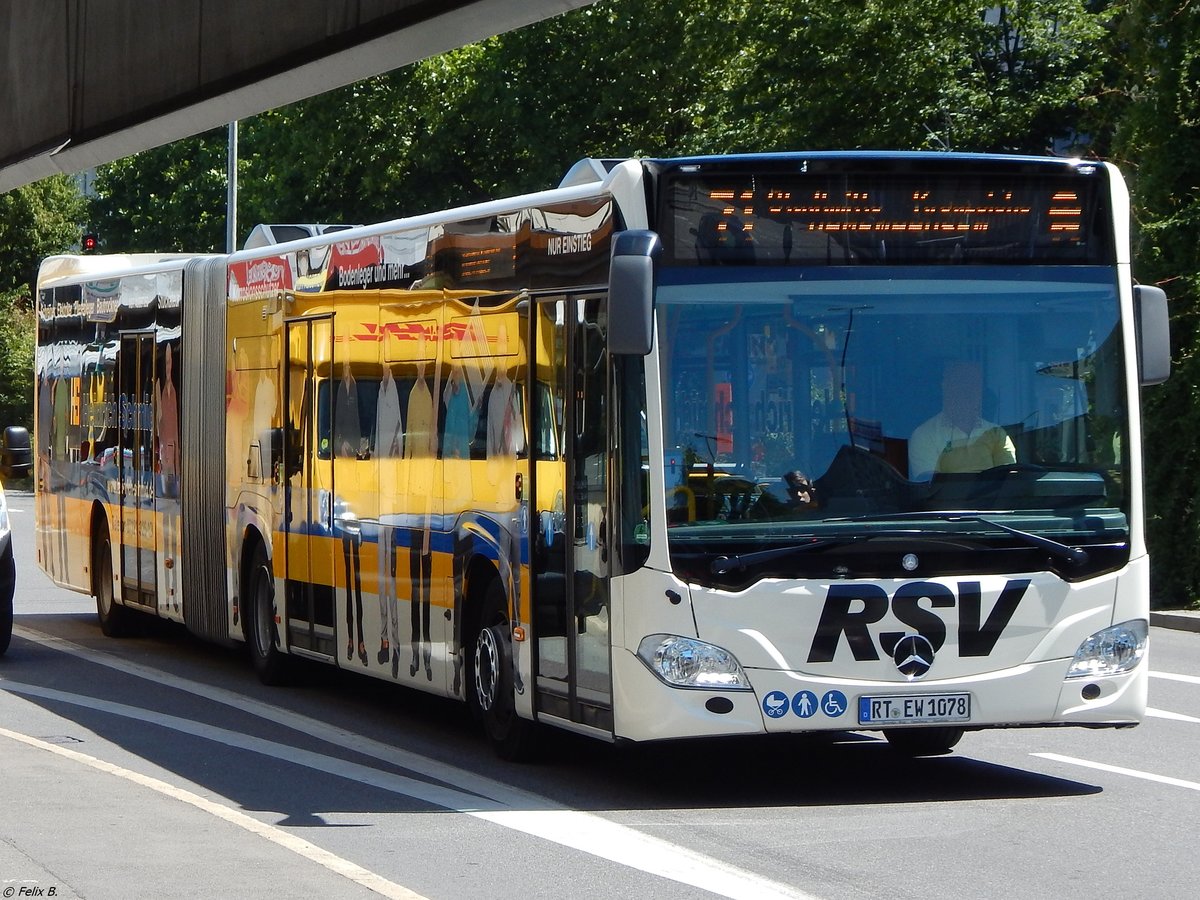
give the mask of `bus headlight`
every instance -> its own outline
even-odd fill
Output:
[[[1134,669],[1145,656],[1148,640],[1148,625],[1146,621],[1138,619],[1112,626],[1090,636],[1081,644],[1067,673],[1067,678],[1099,677],[1118,675]]]
[[[641,641],[637,655],[658,678],[673,687],[729,690],[751,690],[750,685],[737,659],[728,651],[720,647],[687,637],[662,634],[648,635]]]

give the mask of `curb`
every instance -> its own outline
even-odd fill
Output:
[[[1188,610],[1175,610],[1173,611],[1151,611],[1150,616],[1150,625],[1176,630],[1187,631],[1200,633],[1200,611]]]
[[[1200,632],[1200,611],[1192,610],[1164,610],[1163,612],[1150,612],[1150,624],[1179,631],[1191,631]]]

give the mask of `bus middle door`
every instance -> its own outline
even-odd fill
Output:
[[[284,387],[283,481],[285,493],[284,526],[286,537],[284,552],[287,639],[290,646],[324,658],[336,657],[332,539],[332,495],[328,485],[331,469],[329,440],[319,437],[322,428],[328,429],[330,409],[327,396],[323,405],[317,374],[322,364],[327,371],[332,361],[332,318],[310,318],[290,321],[285,324],[286,372]]]

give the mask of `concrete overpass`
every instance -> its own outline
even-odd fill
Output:
[[[55,173],[79,171],[280,106],[593,2],[589,0],[3,0],[0,4],[0,193]]]

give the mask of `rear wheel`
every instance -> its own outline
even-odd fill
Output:
[[[264,547],[260,544],[255,548],[246,577],[242,607],[247,613],[243,619],[246,639],[255,669],[261,681],[268,685],[279,685],[288,682],[289,659],[277,646],[274,598],[274,579]]]
[[[964,735],[964,729],[952,727],[922,727],[918,728],[885,729],[884,733],[892,750],[911,757],[942,755],[950,752]]]
[[[4,654],[8,648],[11,640],[13,621],[13,601],[15,590],[15,564],[11,541],[0,558],[0,655]]]
[[[534,748],[534,724],[520,717],[515,708],[511,630],[506,594],[499,579],[495,578],[489,583],[485,595],[479,629],[476,636],[472,655],[471,676],[468,681],[471,707],[483,723],[486,735],[498,755],[505,759],[517,761],[529,758]]]
[[[112,549],[107,527],[102,524],[97,530],[93,543],[93,593],[96,600],[98,619],[103,634],[108,637],[120,637],[128,635],[130,612],[116,601],[113,584]]]

